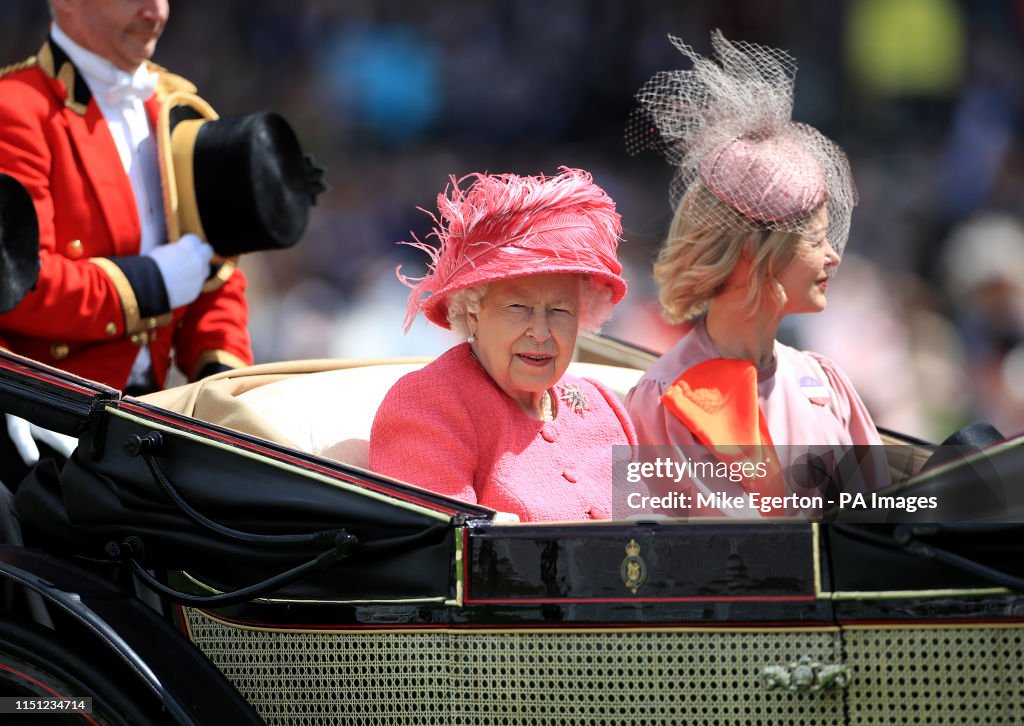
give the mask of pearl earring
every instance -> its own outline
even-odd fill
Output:
[[[474,334],[470,334],[467,339],[467,342],[471,344],[475,342],[476,338]]]

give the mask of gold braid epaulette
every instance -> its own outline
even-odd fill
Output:
[[[32,55],[26,59],[0,68],[0,79],[14,72],[35,66],[38,64],[38,59],[36,55]]]
[[[165,68],[151,61],[147,61],[147,68],[150,72],[157,73],[159,77],[155,91],[158,98],[163,99],[172,93],[179,91],[194,94],[197,92],[196,86],[185,78],[169,71]]]

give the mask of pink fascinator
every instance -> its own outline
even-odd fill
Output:
[[[840,255],[849,234],[850,216],[858,199],[846,155],[842,149],[811,126],[791,121],[796,61],[786,52],[753,44],[727,41],[719,30],[712,33],[713,59],[702,57],[676,37],[668,36],[674,46],[694,63],[691,70],[656,73],[637,94],[640,107],[627,128],[626,143],[631,152],[655,147],[677,168],[670,191],[674,206],[697,184],[702,184],[735,215],[716,204],[691,201],[690,215],[703,227],[735,228],[739,224],[753,230],[803,231],[807,218],[825,203],[828,211],[828,240]]]
[[[419,310],[434,324],[449,329],[447,297],[452,292],[513,277],[558,273],[573,273],[590,276],[591,282],[608,286],[613,304],[619,302],[627,290],[615,252],[623,229],[613,201],[585,171],[562,167],[558,176],[532,176],[472,174],[457,180],[453,175],[449,186],[438,198],[438,215],[432,215],[435,225],[429,236],[437,239],[436,247],[417,240],[403,243],[427,252],[431,261],[427,274],[421,278],[408,278],[396,270],[399,279],[411,289],[403,328],[408,331]],[[473,182],[463,190],[466,181]]]

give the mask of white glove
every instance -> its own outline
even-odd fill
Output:
[[[6,424],[9,437],[26,465],[33,466],[40,458],[40,454],[37,441],[46,444],[66,458],[70,455],[77,445],[77,439],[44,428],[31,423],[24,419],[5,413]]]
[[[213,248],[194,234],[185,234],[176,243],[160,245],[148,253],[157,265],[163,279],[169,304],[172,310],[188,305],[198,297],[205,281],[210,274],[209,263],[214,253]]]

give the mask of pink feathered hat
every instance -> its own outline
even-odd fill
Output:
[[[611,291],[611,303],[618,303],[627,290],[615,252],[623,229],[613,201],[585,171],[562,167],[558,176],[532,176],[472,174],[457,180],[453,175],[449,186],[438,198],[439,215],[432,215],[436,226],[430,235],[438,240],[437,248],[419,241],[404,243],[426,252],[431,260],[427,274],[421,278],[408,278],[396,270],[399,279],[412,289],[403,326],[407,332],[419,310],[432,322],[449,330],[447,297],[452,292],[510,278],[541,274],[570,273],[586,275],[595,283],[606,285]],[[469,179],[474,180],[467,189],[460,188]]]

